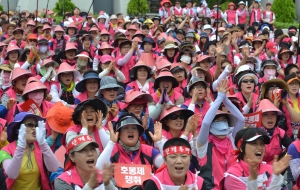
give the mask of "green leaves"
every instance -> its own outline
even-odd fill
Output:
[[[139,15],[144,15],[150,11],[149,8],[147,0],[130,0],[127,7],[127,13],[130,15],[138,16]]]
[[[296,17],[295,2],[294,4],[293,0],[274,0],[273,4],[272,5],[272,11],[275,13],[276,21],[286,23],[292,23],[295,21]]]
[[[74,3],[72,2],[71,1],[71,0],[58,0],[55,5],[54,12],[57,12],[59,16],[64,16],[62,15],[63,13],[63,2],[65,1],[65,7],[64,11],[67,12],[72,12],[72,10],[76,7]]]

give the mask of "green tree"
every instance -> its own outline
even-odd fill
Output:
[[[275,14],[276,18],[276,21],[286,23],[292,23],[295,21],[296,17],[295,2],[294,4],[293,0],[274,0],[273,4],[272,5],[272,10]]]
[[[70,0],[58,0],[55,5],[54,12],[57,12],[59,16],[64,16],[62,15],[63,13],[63,2],[65,2],[65,4],[64,11],[67,12],[72,12],[72,10],[76,7],[74,3]]]
[[[4,11],[3,7],[4,6],[0,5],[0,11]]]
[[[127,11],[128,14],[130,15],[139,16],[144,15],[150,11],[149,8],[147,0],[130,0],[128,4]]]

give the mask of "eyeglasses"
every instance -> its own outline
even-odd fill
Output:
[[[270,86],[269,85],[268,90],[280,89],[278,86]]]
[[[106,91],[118,91],[120,89],[117,87],[115,88],[109,88],[103,89]]]
[[[185,120],[185,116],[182,114],[180,115],[172,114],[167,117],[172,120],[177,120],[179,118],[183,120],[184,118]]]
[[[61,76],[64,77],[72,77],[73,76],[73,72],[71,73],[62,73]]]
[[[299,82],[293,82],[288,84],[290,86],[299,86],[300,84]]]
[[[199,85],[192,87],[195,89],[205,89],[205,86]]]
[[[38,41],[34,40],[33,41],[32,39],[27,41],[31,42],[36,42]]]
[[[128,46],[123,46],[122,49],[130,49],[132,47]]]
[[[39,126],[38,125],[37,123],[25,123],[24,125],[27,127],[31,128],[35,128]]]
[[[0,48],[0,52],[4,51],[3,50],[3,48]]]
[[[241,81],[244,83],[255,83],[254,79],[246,79]]]

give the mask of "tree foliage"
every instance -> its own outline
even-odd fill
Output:
[[[292,23],[295,21],[296,17],[295,2],[294,4],[293,0],[274,0],[273,4],[272,5],[272,10],[275,14],[276,18],[276,21],[286,23]]]
[[[53,10],[59,14],[57,15],[64,16],[62,15],[63,13],[63,2],[65,2],[64,12],[72,12],[72,10],[76,7],[74,3],[70,0],[58,0],[55,4],[55,8]]]
[[[3,7],[4,6],[0,5],[0,11],[4,11]]]
[[[127,11],[128,14],[131,15],[137,16],[142,15],[144,15],[150,11],[149,8],[149,6],[147,0],[130,0],[128,4]]]

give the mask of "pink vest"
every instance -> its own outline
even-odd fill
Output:
[[[173,102],[171,103],[176,104],[176,102],[181,96],[182,98],[182,94],[179,93],[174,91],[171,95],[170,97],[169,95],[169,99]],[[158,102],[160,97],[158,97],[157,93],[152,93],[154,94],[151,94],[153,98],[153,100],[156,104]]]
[[[166,138],[168,140],[174,138],[171,133],[170,131],[167,131],[163,129],[162,132],[162,136]],[[190,133],[188,137],[188,141],[190,141],[192,138],[192,134]],[[178,137],[180,137],[184,132],[184,130],[182,130],[179,135]]]
[[[186,79],[182,81],[181,86],[179,83],[179,86],[175,88],[174,87],[174,91],[178,93],[183,95],[184,94],[184,90],[187,85],[187,80]]]
[[[125,164],[142,164],[142,162],[140,158],[141,154],[142,153],[146,155],[147,157],[152,158],[152,150],[155,149],[151,146],[143,144],[140,145],[140,149],[138,151],[134,156],[134,158],[132,158],[132,155],[130,156],[125,152],[119,143],[116,143],[111,154],[112,163],[116,163],[114,162]],[[144,159],[146,165],[153,165],[153,161],[151,164],[147,159]],[[119,154],[118,156],[116,155]]]
[[[264,161],[268,163],[268,164],[272,164],[274,157],[274,155],[280,155],[282,153],[282,149],[279,136],[282,138],[284,137],[285,133],[286,132],[278,127],[275,127],[275,130],[272,137],[271,138],[270,144],[266,144],[265,147],[266,149],[265,154],[263,160]]]
[[[221,19],[221,14],[223,12],[219,10],[218,14],[217,11],[213,10],[210,12],[212,13],[212,17],[213,15],[215,19]]]
[[[184,8],[183,10],[185,13],[185,14],[190,16],[191,17],[195,16],[194,15],[194,13],[193,8],[186,8],[188,7]]]
[[[43,162],[43,157],[42,152],[37,142],[36,141],[32,144],[34,145],[34,150],[33,148],[34,153],[40,173],[40,180],[41,186],[43,190],[51,190],[52,188],[51,189],[50,185],[52,186],[48,178],[48,176],[45,170],[44,171],[45,166]],[[13,156],[14,156],[15,151],[16,149],[16,145],[17,141],[15,141],[11,143],[5,146],[5,147],[1,149],[7,152],[7,153]],[[6,182],[8,190],[11,190],[13,186],[15,180],[8,178],[7,177]]]
[[[83,20],[83,19],[80,15],[76,20],[75,16],[70,17],[73,19],[74,23],[77,23]],[[81,24],[77,25],[78,30],[80,30],[82,26],[82,22]],[[78,19],[78,20],[77,21],[77,19]]]
[[[275,14],[271,11],[269,11],[270,13],[270,22],[274,21],[273,20],[273,14]],[[266,15],[267,11],[265,9],[263,12],[263,18],[266,19]]]
[[[81,102],[82,102],[88,99],[88,96],[87,91],[85,91],[81,93],[75,98],[77,99]]]
[[[174,15],[177,16],[182,16],[183,14],[183,9],[180,7],[178,10],[175,6],[173,9],[174,11]]]
[[[7,94],[9,98],[15,98],[13,99],[17,100],[17,96],[15,91],[14,91],[12,87],[11,87],[6,91],[6,95]]]
[[[133,81],[127,84],[127,86],[129,86],[132,90],[136,91],[140,91],[140,90],[136,81],[137,80]],[[154,92],[154,84],[153,82],[149,82],[149,88],[147,92],[144,93],[153,94]]]
[[[227,15],[227,19],[228,23],[232,24],[236,24],[236,11],[234,10],[226,10]]]
[[[255,112],[255,110],[257,103],[256,105],[257,101],[257,100],[259,96],[257,94],[253,93],[252,99],[253,97],[252,103],[253,101],[252,108],[253,112]],[[239,92],[234,95],[234,96],[238,98],[238,99],[244,103],[245,106],[247,104],[247,101],[246,103],[243,97],[242,92]]]
[[[47,88],[47,92],[49,95],[51,87],[51,83],[47,80],[43,83]],[[35,78],[37,78],[39,80],[43,77],[39,75],[36,75]]]
[[[62,174],[58,176],[58,178],[67,183],[67,184],[73,186],[71,185],[76,185],[80,187],[81,188],[83,188],[85,184],[83,184],[82,180],[76,168],[76,166],[73,166],[72,168],[67,171],[63,172]],[[102,182],[102,176],[99,170],[98,177],[98,181],[99,183]]]
[[[195,109],[194,112],[195,114],[199,114],[200,115],[198,123],[198,127],[197,129],[199,133],[202,123],[203,119],[210,107],[210,105],[207,101],[203,100],[204,102],[203,106],[202,107],[201,109],[198,105],[195,105]],[[190,105],[191,101],[191,99],[187,99],[184,103],[183,106],[184,104],[187,108]]]
[[[161,171],[155,174],[151,179],[151,180],[155,182],[156,185],[158,190],[160,190],[167,189],[163,187],[166,186],[176,186],[172,180],[169,174],[168,168],[166,167]],[[185,185],[190,186],[188,185],[193,185],[196,189],[201,190],[204,181],[203,178],[200,177],[188,170],[186,176]]]
[[[16,45],[22,50],[25,48],[26,42],[22,40],[20,45],[18,45],[16,40],[13,40],[9,43]]]
[[[247,21],[247,15],[246,11],[239,8],[237,9],[241,12],[244,11],[244,13],[240,16],[238,16],[238,24],[245,24]]]
[[[235,162],[228,170],[225,174],[225,178],[229,176],[231,176],[237,179],[238,179],[244,183],[245,183],[245,179],[246,181],[250,175],[249,167],[247,163],[245,161],[241,160],[239,162]],[[271,181],[271,177],[273,173],[272,167],[273,166],[265,163],[260,163],[258,167],[258,176],[268,173],[268,174],[264,176],[270,176],[269,178],[265,177],[263,180],[262,184],[266,185],[268,187]],[[240,187],[240,189],[246,189],[246,183],[244,187]],[[229,188],[225,186],[225,190],[229,190]],[[269,174],[271,175],[268,175]]]
[[[116,67],[125,75],[126,79],[123,83],[125,84],[129,82],[130,82],[130,78],[129,76],[131,68],[135,65],[136,56],[132,56],[129,61],[129,63],[128,61],[125,65],[121,66],[120,66],[116,64]],[[122,56],[118,56],[115,61],[115,63],[117,63],[119,59],[123,58],[125,56],[120,55]]]
[[[256,21],[259,22],[260,22],[261,18],[261,9],[252,9],[252,11],[250,17],[250,26],[252,26],[252,23]],[[256,11],[256,15],[255,13]]]
[[[162,7],[160,7],[159,10],[161,12],[163,12],[163,15],[161,19],[163,20],[161,21],[163,21],[171,15],[171,13],[172,9],[170,8],[166,9]]]

